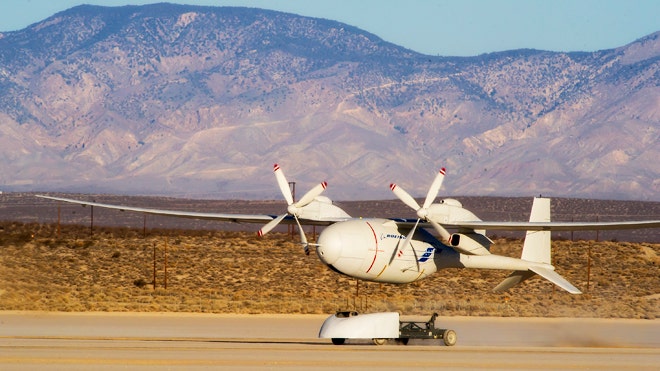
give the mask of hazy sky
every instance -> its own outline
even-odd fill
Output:
[[[214,0],[182,1],[170,0],[174,3],[221,6],[244,6],[278,10],[303,15],[331,19],[352,25],[374,34],[389,42],[426,54],[449,56],[467,56],[490,52],[524,48],[558,51],[592,51],[622,46],[660,29],[660,0],[398,0]],[[58,12],[83,3],[110,6],[148,4],[162,1],[119,0],[0,0],[0,31],[17,30],[44,19]]]

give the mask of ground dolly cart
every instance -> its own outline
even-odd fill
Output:
[[[386,344],[388,340],[394,340],[396,343],[406,345],[410,339],[442,339],[445,345],[452,346],[456,344],[457,338],[455,331],[448,329],[436,329],[435,324],[438,314],[434,312],[429,321],[400,321],[400,316],[398,312],[388,312],[361,314],[354,311],[340,311],[326,319],[319,332],[319,338],[330,338],[333,344],[338,345],[344,344],[347,339],[371,339],[376,346]]]
[[[450,329],[439,329],[435,328],[435,321],[438,316],[438,313],[434,313],[429,320],[425,322],[405,321],[400,321],[399,338],[395,340],[402,344],[407,345],[409,339],[413,338],[420,339],[442,339],[446,346],[452,346],[456,344],[457,338],[455,331]]]

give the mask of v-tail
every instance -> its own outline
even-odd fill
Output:
[[[521,260],[528,263],[529,267],[525,270],[516,270],[493,290],[496,292],[502,292],[538,274],[540,276],[553,283],[559,287],[573,294],[581,294],[581,291],[559,274],[555,270],[551,262],[551,231],[542,231],[534,230],[526,232],[521,258]],[[538,197],[534,199],[529,221],[532,222],[551,222],[550,202],[550,198],[544,198]]]

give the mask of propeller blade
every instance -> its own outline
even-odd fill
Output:
[[[438,223],[434,221],[429,219],[428,221],[430,222],[436,231],[441,237],[443,241],[449,241],[450,237],[451,236],[447,230]]]
[[[395,252],[395,253],[390,260],[390,265],[396,254],[397,256],[401,250],[402,253],[410,244],[411,249],[412,249],[417,269],[418,272],[419,270],[419,263],[416,252],[412,246],[411,244],[411,240],[414,235],[415,232],[419,222],[421,221],[418,218],[414,226],[407,235],[402,247],[396,251]]]
[[[413,254],[415,257],[415,264],[417,264],[417,272],[419,272],[419,258],[417,256],[417,251],[415,251],[415,250],[415,249],[411,247],[413,246],[410,247],[413,252]]]
[[[300,232],[301,244],[303,245],[304,251],[306,255],[309,255],[309,245],[302,227],[297,217],[294,214],[294,218],[298,226],[299,232]]]
[[[431,205],[437,196],[440,188],[441,188],[445,175],[446,168],[441,168],[428,191],[426,198],[422,207],[426,209]]]
[[[278,185],[288,205],[293,205],[293,198],[289,184],[283,172],[278,164],[274,164],[274,171]]]
[[[293,195],[288,182],[282,170],[278,164],[274,164],[274,172],[278,186],[287,203],[287,213],[279,216],[270,221],[258,231],[258,236],[262,236],[269,232],[274,228],[288,215],[292,215],[297,223],[300,233],[301,243],[304,247],[305,254],[309,254],[309,245],[298,217],[304,207],[311,203],[312,201],[324,191],[327,186],[327,182],[323,182],[317,185],[305,194],[299,201],[294,203]]]
[[[414,233],[416,229],[419,222],[419,219],[417,219],[417,222],[408,234],[405,239],[403,245],[399,250],[400,251],[405,251],[405,250],[409,243],[410,239]]]
[[[390,186],[390,188],[395,195],[403,202],[408,206],[413,209],[419,211],[420,207],[416,200],[411,196],[407,192],[397,185],[393,183]]]
[[[428,209],[436,198],[442,185],[445,176],[446,170],[443,166],[439,171],[431,185],[427,193],[423,206],[420,207],[416,200],[404,190],[393,183],[389,187],[397,197],[408,206],[417,211],[418,218],[413,228],[408,235],[401,250],[402,251],[407,247],[421,219],[430,222],[443,241],[449,241],[451,236],[447,230],[440,224],[430,219],[428,214],[429,210]],[[419,272],[419,261],[418,261],[415,249],[413,248],[413,252],[415,256],[417,267]]]
[[[284,214],[275,218],[262,227],[258,232],[258,236],[260,237],[267,233],[277,226],[286,216],[288,214]]]
[[[298,201],[293,205],[299,208],[307,205],[310,203],[325,190],[327,186],[327,182],[324,181],[313,188],[309,191]]]
[[[411,239],[413,236],[420,220],[418,218],[414,226],[410,231],[406,237],[406,238],[404,241],[403,245],[400,249],[400,251],[405,251],[406,247],[410,244]]]

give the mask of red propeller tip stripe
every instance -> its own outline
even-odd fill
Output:
[[[279,169],[279,165],[278,164],[274,164],[274,171],[280,170]]]
[[[325,188],[326,190],[327,185],[327,182],[323,181],[325,182],[322,182],[321,184],[324,190]]]
[[[257,233],[258,237],[262,237],[263,235],[262,229],[261,231],[260,229]]]
[[[441,168],[440,173],[444,175],[445,175],[446,170],[443,166],[443,168]]]
[[[396,187],[397,185],[395,183],[391,183],[390,185],[390,189],[393,191]]]

